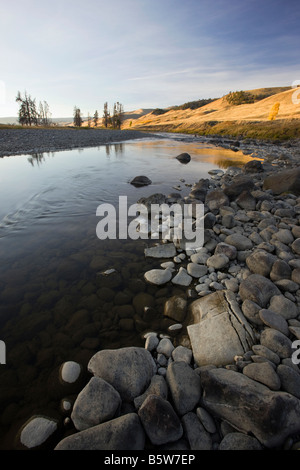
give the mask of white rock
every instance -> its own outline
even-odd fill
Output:
[[[192,281],[192,277],[188,274],[185,268],[181,267],[179,270],[179,271],[176,276],[172,279],[172,283],[175,284],[185,286],[189,286]]]
[[[144,274],[145,280],[152,284],[159,285],[164,284],[171,280],[172,276],[171,270],[167,269],[153,269],[149,271],[148,271]]]
[[[28,448],[32,448],[37,447],[41,445],[56,431],[58,426],[56,421],[50,418],[42,416],[32,416],[25,424],[21,431],[20,436],[20,441],[24,446]]]
[[[157,347],[157,352],[158,354],[162,354],[168,358],[171,357],[172,353],[172,352],[174,349],[174,347],[170,339],[166,338],[162,338],[159,343]]]
[[[63,363],[60,370],[60,376],[63,382],[71,383],[75,383],[78,378],[79,378],[81,371],[81,365],[76,362],[72,361],[68,361],[64,363]]]

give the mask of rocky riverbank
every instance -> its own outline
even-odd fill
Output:
[[[32,155],[47,152],[54,152],[86,147],[95,147],[105,144],[111,144],[134,139],[154,137],[148,133],[131,130],[89,129],[77,129],[73,128],[57,129],[32,129],[28,128],[20,129],[14,129],[0,128],[0,157],[24,154],[28,154]]]
[[[283,158],[280,153],[272,154],[262,162],[254,158],[242,168],[229,168],[225,171],[213,171],[210,179],[202,179],[194,184],[188,197],[183,199],[179,193],[168,195],[156,194],[140,202],[148,204],[153,202],[205,204],[204,224],[205,230],[204,246],[189,251],[181,241],[162,243],[145,250],[145,256],[157,259],[157,268],[145,273],[145,280],[153,285],[161,286],[171,283],[186,288],[186,296],[176,295],[165,302],[164,315],[174,321],[167,336],[154,332],[145,333],[145,347],[132,347],[115,350],[101,350],[90,359],[88,366],[89,377],[74,401],[64,398],[62,419],[58,421],[46,416],[34,416],[21,428],[17,438],[19,448],[84,449],[121,450],[239,450],[300,449],[300,374],[297,351],[300,334],[300,176],[296,149],[287,147]],[[80,380],[81,366],[70,361],[62,366],[59,380],[71,383]]]

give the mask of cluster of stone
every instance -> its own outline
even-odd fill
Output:
[[[300,338],[300,198],[299,173],[297,168],[278,171],[253,160],[242,169],[230,168],[225,172],[213,173],[211,180],[201,180],[194,185],[187,201],[202,202],[205,206],[205,245],[193,252],[184,249],[184,244],[166,243],[146,249],[145,255],[159,259],[160,268],[145,273],[146,282],[156,285],[171,283],[186,287],[187,297],[175,295],[166,302],[163,315],[173,319],[181,332],[175,339],[152,332],[145,334],[145,348],[133,347],[99,351],[89,361],[88,370],[92,376],[73,404],[69,404],[69,420],[73,425],[55,445],[55,449],[141,450],[146,449],[174,450],[275,449],[300,449],[300,373],[298,365],[297,345]],[[57,430],[52,421],[47,427],[40,417],[35,417],[35,426],[30,422],[23,427],[20,434],[23,445],[34,447],[32,443],[28,444],[28,435],[41,437],[41,427],[47,428],[46,438]],[[64,372],[64,377],[70,377],[70,369]],[[158,201],[163,196],[155,195]]]

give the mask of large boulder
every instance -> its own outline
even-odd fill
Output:
[[[237,302],[236,302],[234,293],[229,291],[217,291],[202,298],[195,300],[190,306],[190,311],[191,323],[187,328],[195,361],[198,366],[212,364],[219,366],[233,363],[235,355],[242,355],[252,347],[254,341],[254,337],[252,329],[241,311]]]
[[[271,175],[264,179],[263,188],[265,190],[271,189],[274,195],[276,195],[287,192],[292,193],[296,195],[300,195],[300,168],[292,168],[294,169],[285,170]]]
[[[272,391],[267,387],[245,376],[244,374],[223,368],[215,368],[201,372],[201,383],[203,387],[203,405],[216,416],[224,420],[245,434],[253,434],[266,448],[273,448],[281,445],[288,436],[300,432],[300,400],[288,393],[281,391]]]
[[[97,352],[90,360],[88,364],[88,369],[94,376],[98,376],[110,384],[117,390],[124,401],[133,401],[134,398],[142,394],[150,384],[151,379],[156,372],[156,368],[155,363],[151,354],[148,350],[138,347],[126,347],[114,350],[108,349]]]
[[[71,416],[73,422],[77,430],[83,430],[114,418],[121,405],[121,399],[119,393],[112,386],[102,379],[98,377],[92,377],[88,383],[78,395],[75,401]]]
[[[254,189],[254,183],[252,179],[247,176],[243,175],[239,175],[234,177],[231,184],[227,186],[224,190],[224,193],[228,196],[230,200],[234,200],[236,198],[244,191],[249,191],[253,189]]]

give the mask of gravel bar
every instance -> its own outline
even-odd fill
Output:
[[[0,129],[0,157],[24,154],[33,154],[66,150],[77,148],[90,147],[95,147],[106,144],[111,144],[131,140],[146,138],[157,138],[157,135],[133,130],[122,130],[92,129],[76,129],[72,128],[64,129],[33,129],[28,128],[24,129]]]

